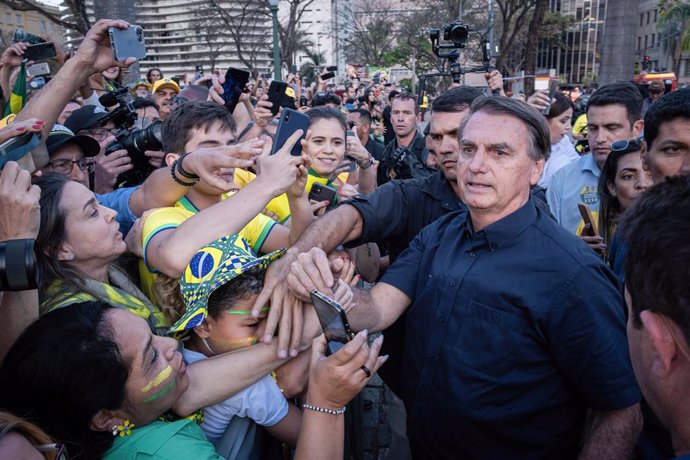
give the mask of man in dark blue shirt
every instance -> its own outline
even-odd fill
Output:
[[[468,210],[446,215],[424,229],[372,290],[356,292],[354,309],[347,314],[354,329],[381,330],[407,310],[403,398],[408,412],[408,435],[415,458],[576,458],[626,458],[630,453],[640,431],[639,394],[627,353],[622,300],[614,275],[590,249],[540,210],[530,198],[530,187],[538,181],[550,148],[548,129],[540,113],[523,103],[506,98],[495,97],[476,100],[459,133],[461,150],[457,167],[458,186]],[[290,288],[301,294],[312,286],[328,291],[332,279],[319,279],[313,270],[302,268],[311,256],[321,266],[325,255],[316,248],[291,267]],[[592,409],[592,425],[585,427],[586,409]]]

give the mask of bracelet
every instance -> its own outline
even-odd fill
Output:
[[[370,156],[365,162],[359,163],[358,161],[358,166],[362,169],[367,169],[373,165],[374,163],[374,159]]]
[[[318,412],[334,415],[340,415],[345,413],[346,409],[346,407],[341,408],[343,409],[335,410],[322,408],[320,407],[307,404],[303,404],[302,408]]]
[[[184,153],[184,154],[180,156],[176,162],[177,164],[177,172],[182,176],[188,179],[197,180],[200,178],[198,175],[187,172],[182,166],[183,160],[189,153]]]
[[[179,168],[177,168],[178,162],[180,160],[175,160],[171,166],[170,172],[173,180],[180,185],[187,187],[190,187],[196,184],[199,180],[198,177],[194,182],[188,183],[190,182],[185,182],[179,179],[176,174],[176,169],[179,173]]]

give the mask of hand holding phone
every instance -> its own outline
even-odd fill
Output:
[[[582,203],[578,203],[578,209],[585,225],[582,236],[586,236],[595,237],[599,236],[592,213],[588,205]]]
[[[334,203],[337,195],[337,191],[333,188],[316,182],[313,184],[308,196],[308,200],[316,202],[326,202],[326,201],[330,204]]]
[[[268,101],[272,103],[271,109],[271,113],[275,116],[277,115],[279,110],[287,88],[288,84],[284,82],[277,80],[273,80],[270,85],[267,92]]]
[[[304,139],[309,128],[310,120],[306,115],[292,109],[286,108],[282,112],[277,131],[274,140],[271,152],[272,155],[279,151],[290,137],[294,133],[298,130],[302,130],[302,135],[294,145],[291,150],[291,156],[301,156],[302,152],[301,140]]]
[[[55,57],[57,54],[56,49],[54,43],[50,42],[46,42],[28,46],[24,54],[24,58],[30,61],[36,61],[43,60]]]
[[[334,78],[335,77],[335,73],[331,71],[329,72],[323,73],[320,77],[320,78],[322,81],[326,81]]]
[[[335,353],[345,344],[354,338],[354,334],[349,325],[346,314],[341,305],[334,300],[329,298],[317,290],[311,290],[310,296],[321,325],[325,336],[328,342],[327,355]]]
[[[111,45],[115,59],[120,62],[124,62],[128,58],[133,57],[139,59],[146,57],[146,49],[144,41],[144,35],[142,27],[137,25],[133,25],[126,29],[121,29],[113,27],[108,28]]]
[[[239,69],[233,68],[229,68],[225,76],[225,80],[223,84],[223,93],[221,96],[225,102],[225,106],[232,114],[239,101],[239,99],[247,84],[250,76],[249,72]]]

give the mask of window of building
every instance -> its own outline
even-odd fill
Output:
[[[656,37],[655,33],[652,33],[651,38],[651,46],[649,47],[654,48],[655,46]]]
[[[646,34],[644,37],[644,49],[646,50],[648,47],[648,37]]]
[[[647,20],[646,22],[648,26],[650,23],[650,11],[647,11]]]
[[[16,14],[16,25],[22,25],[23,21],[22,15],[20,14]]]
[[[658,9],[655,9],[654,12],[654,18],[653,22],[656,23],[657,23],[658,17]]]
[[[690,77],[690,59],[686,59],[685,62],[685,67],[684,76],[686,77]]]
[[[46,33],[47,33],[47,25],[45,20],[41,20],[40,23],[40,28],[41,32]]]
[[[642,26],[643,26],[644,18],[644,13],[640,14],[640,21],[639,25]]]
[[[641,50],[641,36],[638,36],[637,39],[637,49],[638,51]]]
[[[5,22],[11,24],[12,22],[12,14],[10,12],[6,12],[5,15]]]

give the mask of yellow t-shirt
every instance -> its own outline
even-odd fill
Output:
[[[157,270],[150,265],[146,257],[148,245],[153,237],[162,231],[176,228],[199,211],[187,198],[183,197],[174,207],[161,208],[151,213],[143,224],[142,239],[144,259],[140,261],[139,268],[142,290],[153,302],[154,298],[152,288]],[[254,252],[259,254],[264,243],[269,234],[276,224],[273,220],[264,215],[259,214],[237,233],[246,240]],[[232,194],[226,194],[225,199]]]
[[[582,113],[577,119],[573,125],[572,130],[572,135],[579,136],[586,132],[587,128],[587,115]]]
[[[281,224],[286,222],[290,216],[290,209],[288,199],[286,194],[282,194],[272,200],[267,204],[266,209],[278,216]],[[307,193],[310,193],[314,183],[319,183],[323,185],[329,186],[337,189],[338,185],[334,182],[320,176],[310,169],[307,179],[307,183],[305,189]],[[245,170],[235,169],[234,182],[242,188],[255,179],[256,175]],[[342,183],[346,183],[349,174],[345,172],[340,174],[336,180]],[[336,193],[336,203],[338,198]]]

